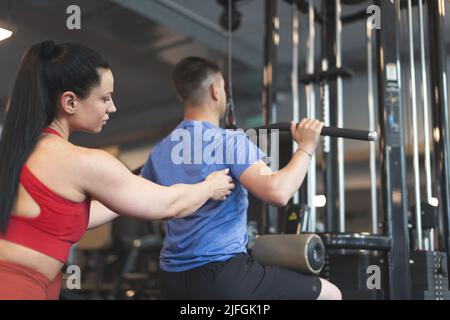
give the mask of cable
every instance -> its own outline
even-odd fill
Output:
[[[227,108],[225,122],[227,129],[236,129],[236,124],[234,114],[233,90],[233,85],[232,62],[232,23],[233,5],[232,0],[228,0],[228,36],[227,34],[228,40],[228,95]]]
[[[228,0],[228,52],[228,71],[229,93],[229,97],[230,101],[233,101],[233,93],[232,72],[232,0]]]

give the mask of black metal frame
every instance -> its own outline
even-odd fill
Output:
[[[430,78],[431,82],[430,89],[432,116],[432,127],[439,132],[439,139],[434,138],[435,165],[436,183],[436,191],[439,201],[439,235],[440,249],[447,253],[448,258],[450,255],[450,155],[449,141],[450,137],[448,118],[449,114],[448,110],[449,106],[445,98],[447,89],[445,80],[447,72],[446,65],[445,36],[443,32],[444,28],[444,18],[440,13],[439,3],[441,0],[426,1],[428,6],[429,46],[428,46],[430,58]],[[442,0],[441,5],[446,5]]]
[[[403,110],[402,96],[400,40],[401,11],[404,4],[401,0],[388,1],[384,0],[375,0],[382,12],[381,29],[376,31],[377,45],[377,76],[379,131],[383,210],[384,211],[383,234],[378,236],[370,235],[361,243],[355,241],[362,241],[359,236],[339,234],[339,222],[335,213],[338,211],[337,176],[337,143],[331,139],[329,154],[325,158],[324,162],[327,203],[332,205],[327,206],[325,216],[326,231],[330,233],[328,247],[347,248],[350,240],[355,248],[365,250],[377,250],[386,253],[385,298],[394,300],[403,299],[411,299],[412,295],[411,283],[412,279],[410,260],[411,255],[408,225],[408,194],[406,182],[406,166],[404,145]],[[450,151],[449,140],[450,136],[448,103],[445,99],[446,95],[446,60],[443,29],[444,17],[440,15],[439,0],[426,1],[428,7],[429,39],[430,68],[432,107],[433,112],[432,119],[433,129],[439,130],[440,138],[434,140],[437,194],[439,198],[440,222],[440,245],[450,257]],[[327,60],[330,71],[336,69],[336,27],[335,23],[336,3],[332,1],[323,1],[322,24],[322,58]],[[266,20],[265,69],[271,64],[272,78],[276,73],[276,46],[273,42],[273,18],[276,14],[276,1],[266,0]],[[264,99],[263,104],[264,120],[266,125],[274,121],[271,116],[275,104],[276,90],[273,77],[269,83],[266,78],[264,85]],[[324,77],[319,80],[329,85],[330,106],[337,106],[337,86],[334,78]],[[337,120],[336,110],[330,108],[330,126],[336,126]],[[305,82],[317,82],[317,77],[310,76]],[[363,18],[362,12],[358,17]]]
[[[387,255],[389,288],[387,297],[391,299],[410,299],[411,295],[410,264],[409,266],[410,255],[408,229],[407,194],[405,175],[405,156],[403,144],[403,116],[401,90],[399,34],[400,18],[400,0],[392,1],[378,0],[377,4],[381,10],[382,16],[381,29],[377,31],[377,67],[380,137],[382,177],[382,186],[384,213],[384,223],[383,228],[384,234],[391,238],[391,249]],[[388,74],[392,71],[397,74],[396,79]]]
[[[278,11],[278,0],[265,0],[265,27],[264,50],[264,60],[262,112],[263,120],[266,125],[276,120],[277,100],[276,76],[278,68],[277,59],[277,53],[278,45],[276,42],[277,36],[279,40],[279,19],[277,11]],[[265,204],[263,204],[262,209],[263,213],[261,229],[266,233],[278,232],[278,209],[272,208]],[[277,19],[278,24],[274,23]]]
[[[339,212],[338,175],[337,140],[330,139],[330,147],[329,152],[324,153],[324,159],[322,163],[322,168],[324,172],[324,178],[325,194],[327,201],[325,208],[325,230],[328,232],[340,232],[338,215],[335,213]],[[335,1],[323,1],[323,9],[324,23],[321,28],[322,32],[322,59],[328,60],[328,70],[337,69],[336,42],[336,24],[335,19],[337,7]],[[330,108],[329,113],[330,127],[337,127],[337,112],[336,108],[338,100],[337,91],[337,79],[325,80],[329,86],[329,102]]]

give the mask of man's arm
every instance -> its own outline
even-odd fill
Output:
[[[241,175],[240,180],[241,184],[253,194],[264,202],[281,207],[286,206],[288,202],[300,187],[308,171],[311,155],[313,155],[318,145],[323,124],[316,120],[306,120],[304,119],[297,128],[294,123],[291,129],[292,135],[299,145],[299,149],[294,154],[289,163],[281,170],[274,172],[262,161],[260,161],[251,166]]]

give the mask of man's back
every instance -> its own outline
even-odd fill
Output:
[[[208,122],[194,121],[184,121],[167,137],[155,146],[142,172],[143,177],[165,186],[181,183],[196,183],[202,180],[214,171],[229,168],[235,183],[236,187],[228,198],[224,202],[214,201],[209,201],[194,214],[184,219],[170,221],[166,223],[166,237],[161,254],[161,269],[170,272],[178,272],[192,269],[210,262],[227,260],[240,253],[246,252],[247,236],[247,219],[248,197],[247,191],[239,182],[240,175],[250,166],[263,158],[264,154],[252,143],[248,139],[243,132],[236,132],[218,128]]]

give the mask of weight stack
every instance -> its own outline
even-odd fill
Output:
[[[328,249],[327,252],[325,265],[321,275],[335,285],[340,289],[344,300],[383,300],[385,296],[384,293],[385,280],[384,275],[386,274],[384,261],[382,258],[383,255],[375,251],[339,249]],[[371,275],[368,271],[369,267],[374,265],[380,267],[380,289],[369,289],[367,284],[368,280]]]
[[[414,251],[411,256],[412,263],[411,266],[412,288],[412,299],[417,300],[450,300],[450,292],[448,286],[448,281],[447,258],[446,254],[442,252],[422,251]]]

